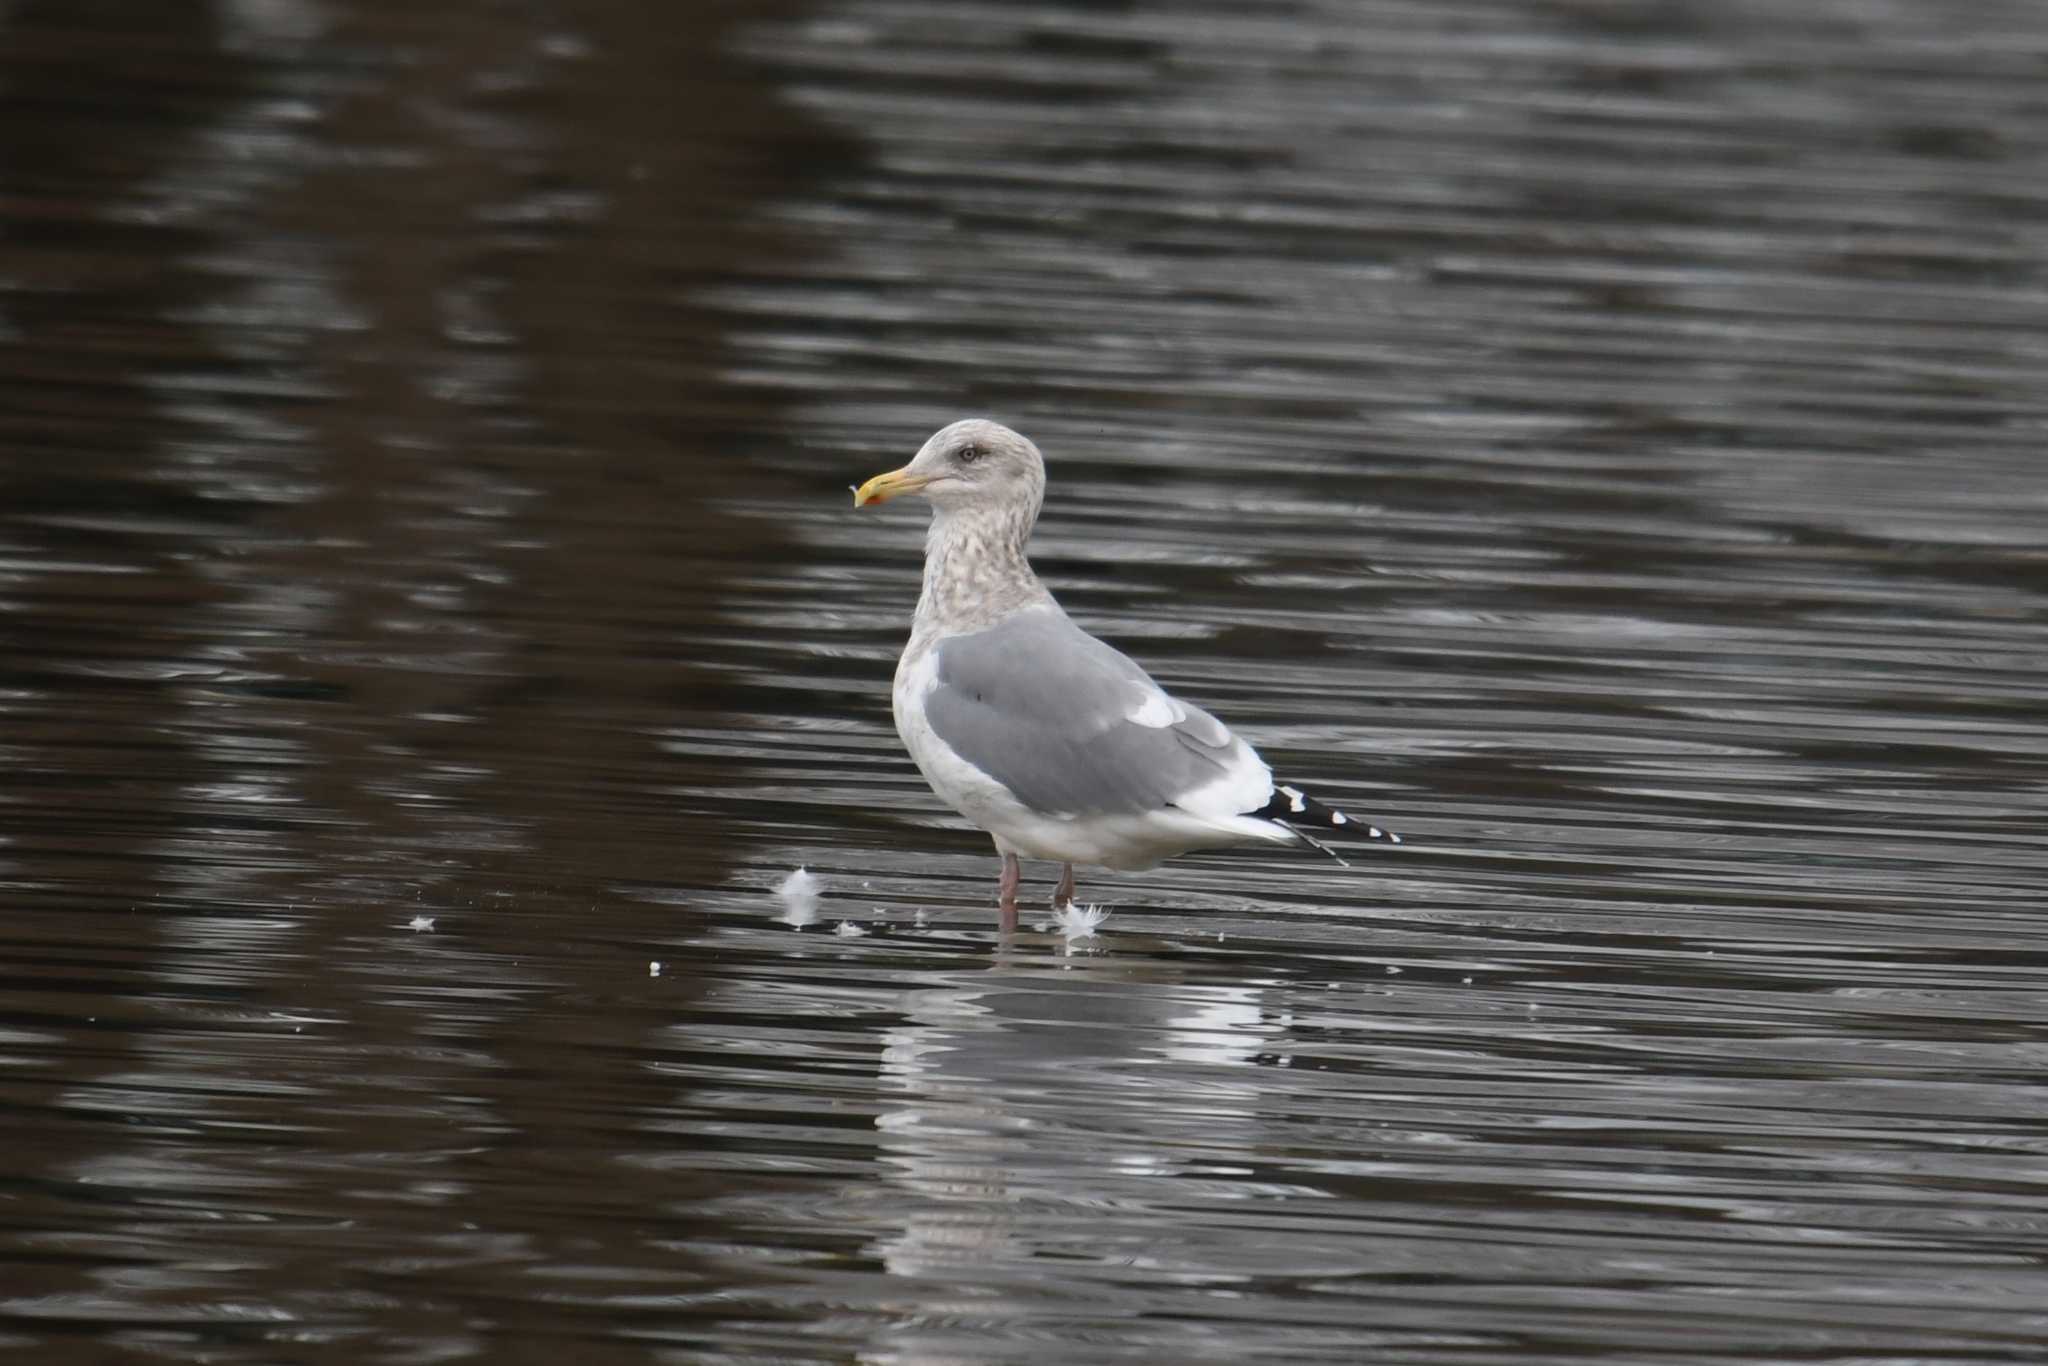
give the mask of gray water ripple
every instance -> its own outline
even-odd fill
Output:
[[[47,1360],[1154,1362],[2036,1361],[2042,1354],[2044,916],[2042,259],[2048,34],[2036,4],[1352,5],[1093,7],[875,0],[649,16],[625,0],[578,0],[514,17],[367,6],[18,6],[0,17],[0,156],[17,180],[0,211],[0,623],[0,1090],[16,1160],[0,1184],[0,1341]],[[1036,559],[1073,614],[1239,728],[1281,771],[1408,839],[1338,864],[1287,850],[1228,850],[1081,885],[1109,919],[1069,940],[1034,905],[1014,939],[993,933],[991,848],[935,806],[893,736],[886,693],[918,581],[919,511],[851,508],[846,490],[970,410],[1022,425],[1052,464]],[[802,928],[773,890],[800,864],[821,881]]]

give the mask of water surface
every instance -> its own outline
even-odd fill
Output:
[[[1457,4],[689,6],[554,0],[503,11],[399,4],[24,3],[0,11],[0,1011],[0,1344],[52,1366],[106,1362],[2034,1362],[2048,1354],[2044,665],[2048,665],[2048,326],[2048,17],[2037,6]],[[966,411],[1020,425],[1053,462],[1037,561],[1073,613],[1249,736],[1285,775],[1408,838],[1344,867],[1288,851],[1232,850],[1081,884],[1111,914],[1093,938],[994,933],[992,856],[928,797],[891,733],[886,690],[917,583],[918,510],[850,510],[845,492]],[[800,865],[822,880],[815,919],[797,929],[771,890]]]

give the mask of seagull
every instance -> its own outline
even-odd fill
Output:
[[[1002,931],[1015,930],[1022,857],[1057,861],[1063,870],[1052,900],[1056,910],[1073,904],[1075,863],[1125,871],[1146,869],[1183,852],[1253,842],[1304,844],[1332,853],[1302,827],[1353,833],[1396,845],[1400,837],[1326,806],[1294,786],[1278,785],[1259,755],[1208,712],[1170,696],[1132,659],[1075,625],[1030,567],[1025,548],[1042,506],[1046,480],[1043,457],[1034,442],[995,421],[967,418],[938,430],[905,467],[875,476],[853,491],[856,508],[916,492],[932,505],[922,589],[892,689],[894,723],[912,759],[939,799],[991,836],[1002,861],[998,907]]]

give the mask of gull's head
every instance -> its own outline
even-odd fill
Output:
[[[1044,492],[1044,461],[1036,445],[1017,432],[987,419],[968,419],[949,424],[930,437],[908,466],[871,478],[854,492],[857,507],[911,493],[920,493],[942,512],[1027,509],[1034,515]]]

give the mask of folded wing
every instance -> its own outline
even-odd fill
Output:
[[[1253,751],[1210,714],[1170,697],[1129,657],[1082,631],[1055,606],[1019,612],[985,631],[948,638],[935,647],[935,666],[923,706],[932,731],[961,757],[992,777],[1034,811],[1064,817],[1136,814],[1173,806],[1197,815],[1227,818],[1261,809],[1273,795],[1270,772]]]

